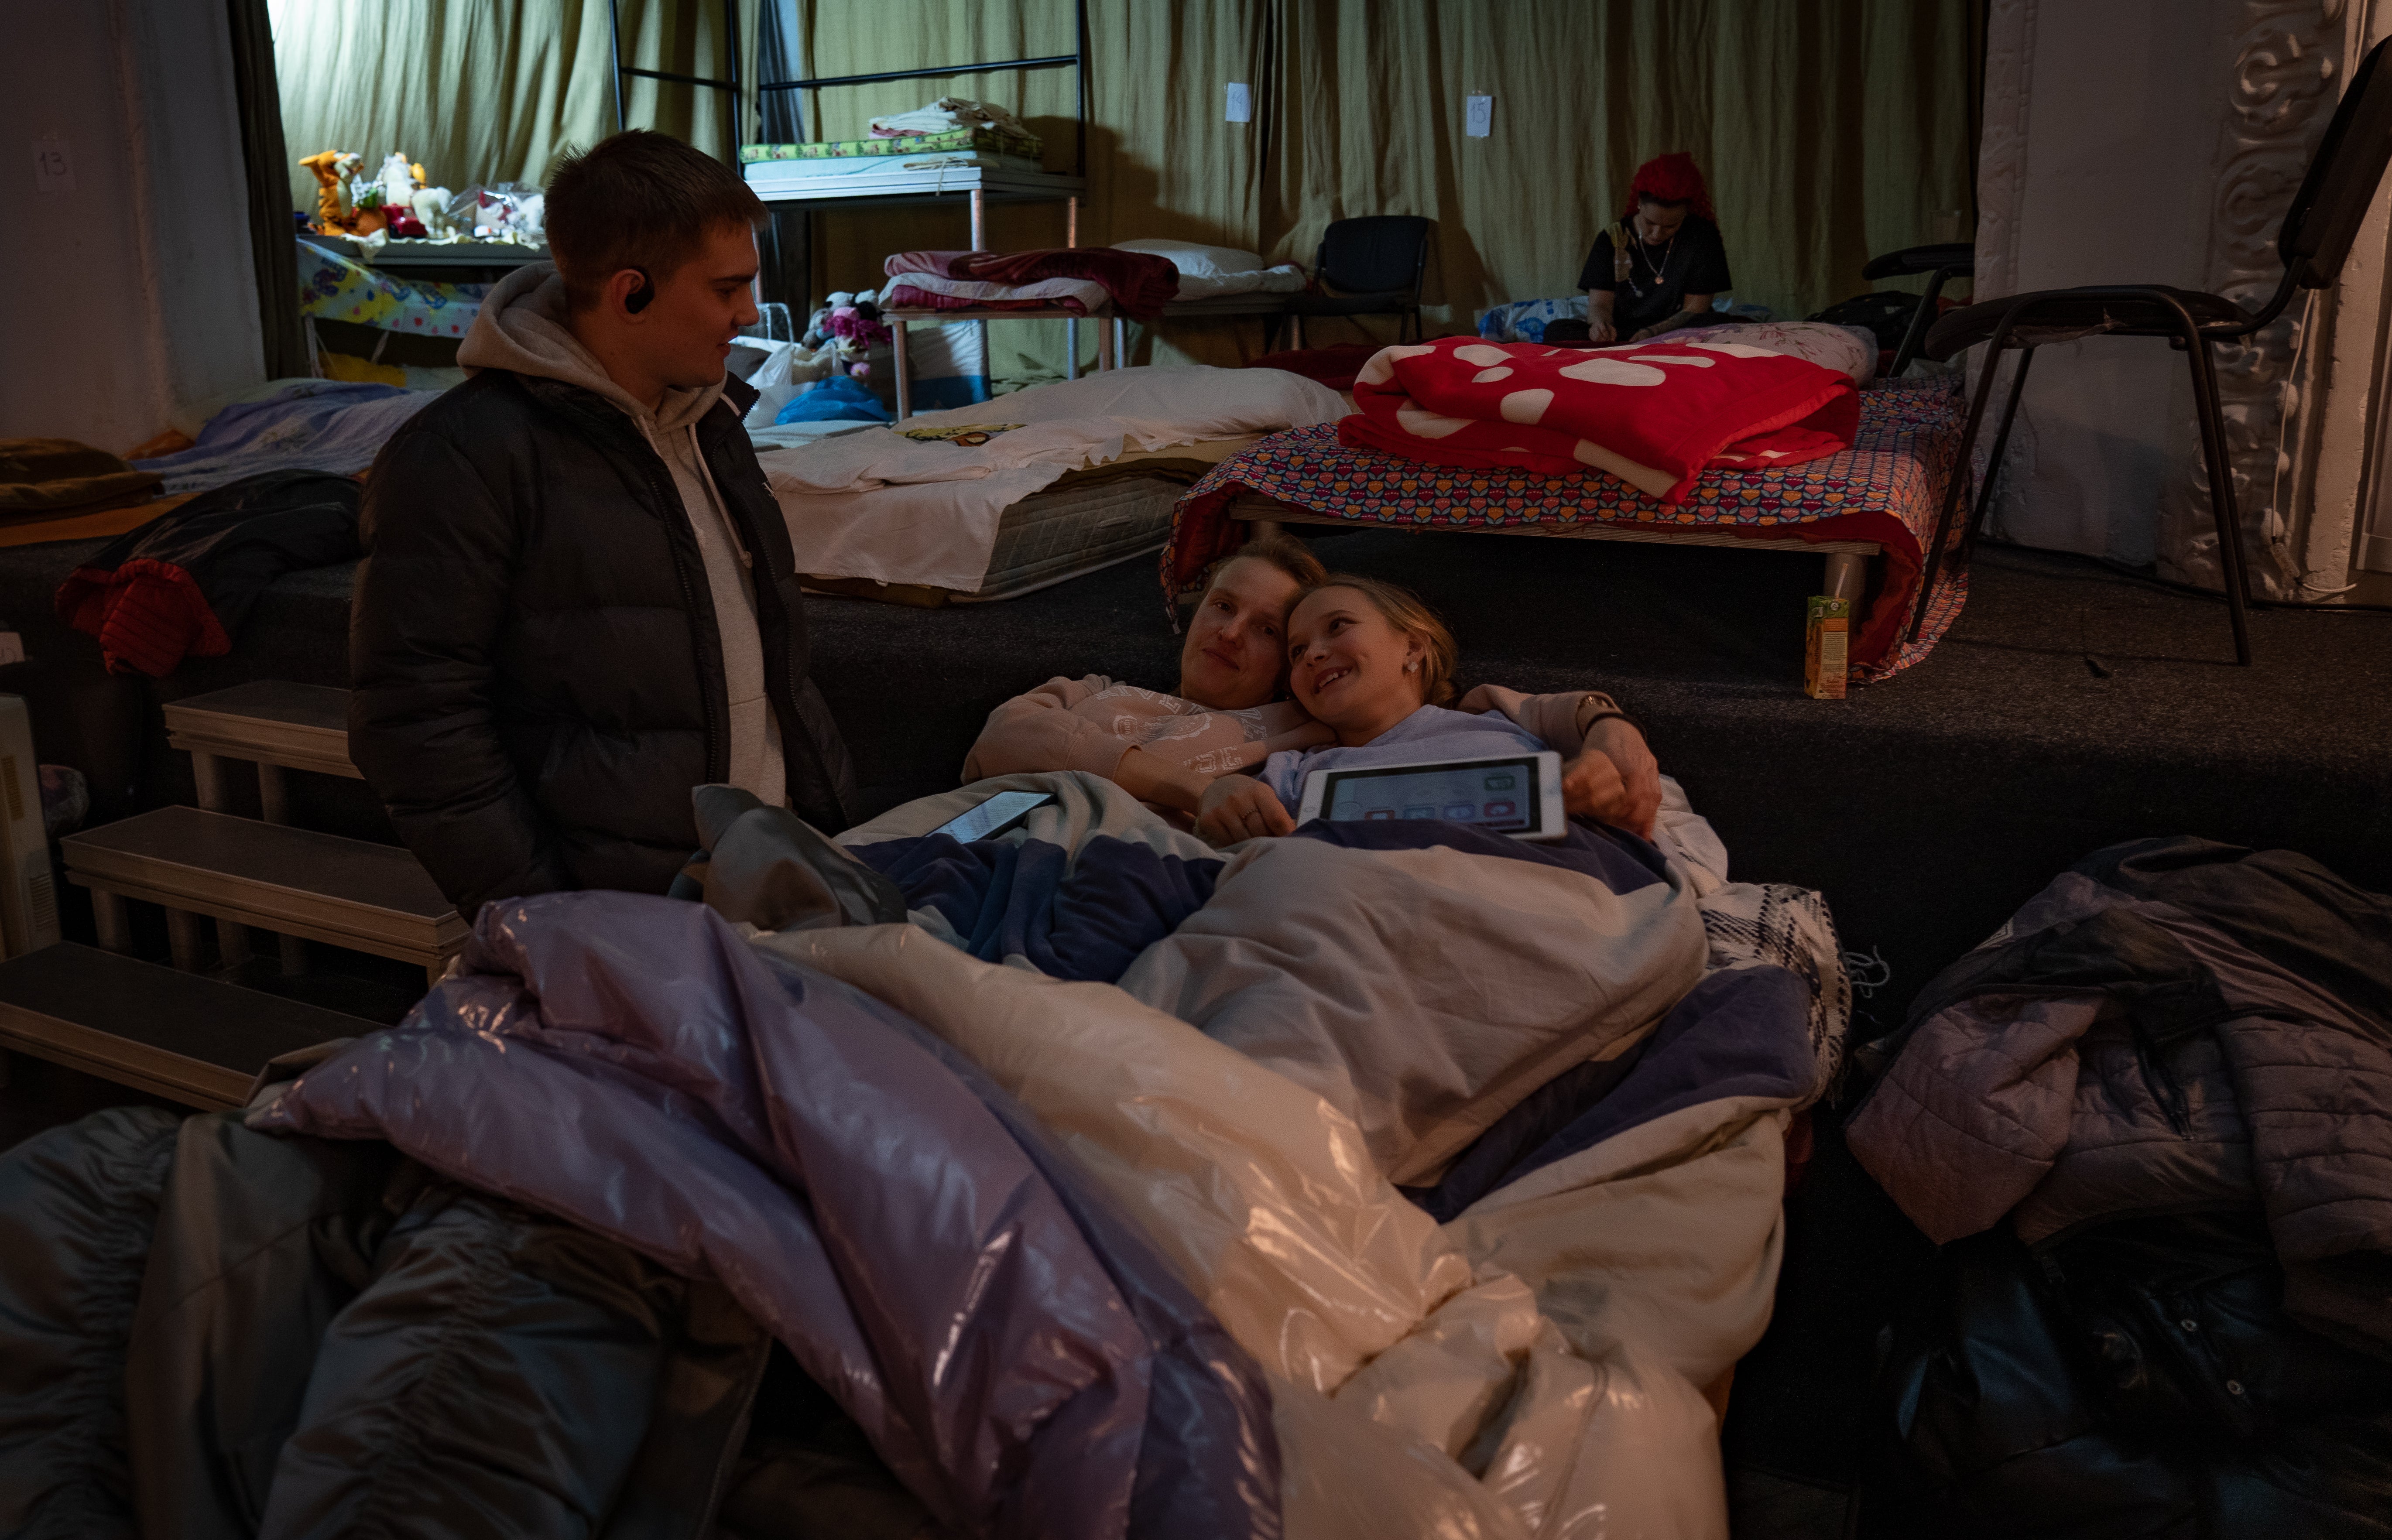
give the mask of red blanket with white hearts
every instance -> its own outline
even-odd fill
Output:
[[[1857,392],[1847,375],[1806,360],[1729,341],[1654,341],[1589,349],[1450,338],[1383,349],[1360,371],[1353,390],[1358,411],[1340,422],[1341,442],[1442,464],[1520,468],[1551,474],[1606,471],[1666,505],[1675,505],[1706,465],[1745,468],[1788,465],[1849,449],[1860,416]]]

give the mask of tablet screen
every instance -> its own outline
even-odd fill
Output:
[[[1536,829],[1540,807],[1539,761],[1533,755],[1520,757],[1461,762],[1424,768],[1417,766],[1332,770],[1327,773],[1321,816],[1332,822],[1428,820],[1472,823],[1501,833],[1525,833]]]

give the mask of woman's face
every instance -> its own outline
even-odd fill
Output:
[[[1642,234],[1648,240],[1666,240],[1674,237],[1683,226],[1690,212],[1691,204],[1687,202],[1668,202],[1646,197],[1639,197],[1639,220],[1643,226]]]
[[[1216,710],[1241,710],[1264,705],[1277,696],[1286,666],[1284,629],[1286,612],[1301,588],[1295,579],[1267,561],[1235,558],[1222,566],[1201,602],[1183,647],[1178,695],[1195,704]]]
[[[1318,720],[1336,731],[1342,743],[1355,744],[1371,741],[1424,704],[1418,666],[1426,652],[1423,642],[1391,624],[1364,594],[1351,589],[1331,586],[1307,593],[1289,615],[1290,686],[1297,701]]]

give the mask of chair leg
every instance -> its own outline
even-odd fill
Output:
[[[1990,395],[2011,317],[2007,317],[1987,343],[1986,358],[1947,482],[1946,491],[1929,546],[1905,638],[1908,642],[1918,641],[1933,587],[1940,573],[1955,519],[1968,479],[1970,457]]]
[[[2003,416],[1990,452],[1986,482],[1979,496],[1973,514],[1960,536],[1960,559],[1964,563],[1972,556],[1974,544],[1982,529],[1991,508],[2004,459],[2008,441],[2021,401],[2023,385],[2035,349],[2031,346],[2020,349],[2020,356]]]
[[[2205,464],[2210,485],[2213,517],[2217,537],[2219,559],[2238,666],[2249,666],[2254,660],[2247,628],[2247,586],[2237,501],[2234,496],[2214,360],[2208,343],[2194,330],[2185,337]]]
[[[1916,309],[1886,375],[1888,379],[1900,378],[1918,355],[1935,310],[1935,304],[1945,279],[1946,270],[1939,268],[1934,273]]]

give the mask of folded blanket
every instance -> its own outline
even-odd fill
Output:
[[[0,516],[95,511],[145,498],[156,492],[163,478],[152,472],[136,471],[113,454],[72,440],[50,438],[0,439]]]
[[[1814,363],[1734,342],[1663,339],[1592,350],[1445,339],[1384,349],[1362,369],[1354,388],[1358,412],[1340,423],[1340,442],[1441,464],[1525,469],[1551,475],[1605,470],[1668,506],[1677,504],[1705,466],[1762,469],[1824,458],[1850,447],[1859,421],[1858,395],[1849,377]]]
[[[279,472],[240,481],[192,499],[121,537],[68,576],[54,597],[55,612],[63,624],[98,638],[109,671],[164,677],[188,654],[225,654],[257,595],[282,572],[356,560],[360,554],[357,530],[362,488],[351,478],[305,472]]]
[[[384,444],[407,420],[436,397],[433,392],[400,389],[386,384],[295,381],[270,398],[228,405],[208,420],[192,447],[176,454],[138,462],[136,469],[162,473],[166,493],[203,491],[269,472],[304,471],[350,476],[369,469]]]
[[[1179,272],[1170,261],[1147,253],[1103,248],[1066,248],[1008,252],[909,252],[893,254],[884,262],[884,273],[893,279],[918,274],[1019,287],[1054,278],[1085,279],[1102,286],[1118,310],[1134,319],[1153,320],[1178,293]]]
[[[910,274],[887,285],[881,298],[885,309],[961,310],[966,309],[1045,310],[1060,308],[1076,316],[1102,310],[1112,297],[1105,286],[1087,279],[1054,278],[1020,285],[944,278],[930,274]]]
[[[949,96],[910,111],[872,118],[868,125],[874,136],[896,137],[949,132],[958,129],[989,128],[1029,137],[1032,132],[1014,113],[976,100]]]

